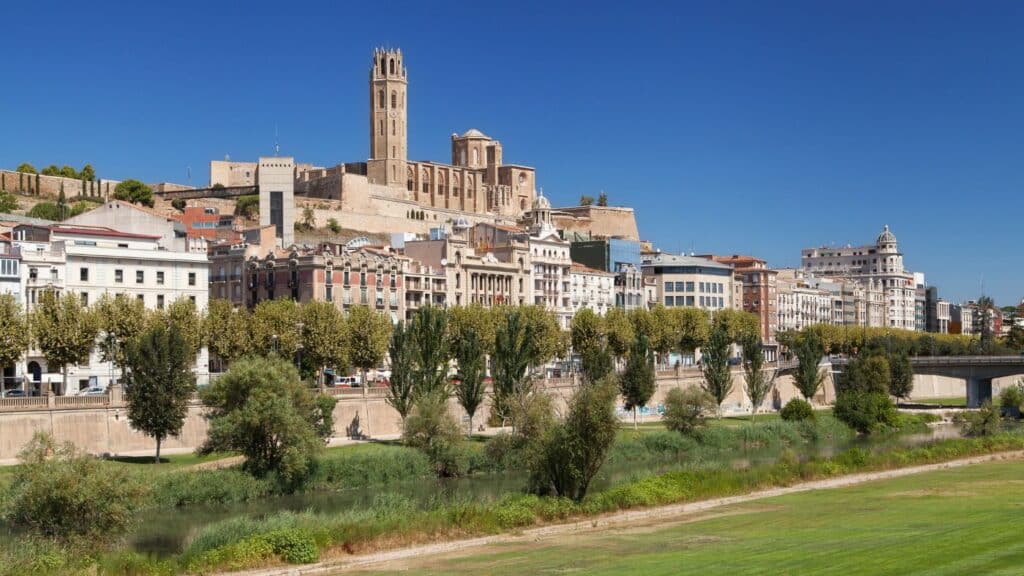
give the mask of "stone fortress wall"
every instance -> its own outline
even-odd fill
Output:
[[[87,196],[107,199],[113,193],[116,186],[120,181],[107,179],[91,182],[84,182],[78,179],[46,175],[21,173],[11,170],[0,170],[0,190],[22,194],[57,198],[62,189],[68,198],[79,196]]]

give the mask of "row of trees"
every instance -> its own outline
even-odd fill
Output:
[[[987,331],[976,336],[930,333],[890,328],[851,327],[825,324],[817,324],[798,331],[779,332],[778,341],[792,351],[809,334],[815,334],[825,354],[841,354],[854,356],[865,350],[883,350],[887,353],[899,353],[911,356],[945,356],[1007,354],[1017,353],[1024,348],[1024,329],[1016,328],[1005,338],[997,338]]]
[[[63,165],[62,167],[52,164],[46,167],[40,172],[30,163],[25,162],[20,164],[15,171],[22,173],[49,175],[88,181],[92,181],[96,180],[96,174],[94,168],[87,162],[80,171],[68,165]]]

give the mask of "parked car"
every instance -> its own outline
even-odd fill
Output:
[[[335,379],[335,386],[348,387],[360,387],[361,385],[360,378],[357,376],[342,376]]]
[[[106,395],[106,390],[102,388],[98,387],[91,387],[86,389],[79,392],[79,395],[86,396],[99,396]]]
[[[9,390],[5,392],[4,396],[8,398],[27,397],[26,391],[18,389],[13,390]]]

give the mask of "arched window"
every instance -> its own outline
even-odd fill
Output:
[[[385,73],[385,59],[382,55],[380,62],[380,73],[383,74]]]
[[[392,120],[392,136],[397,135],[396,121],[394,120]]]
[[[391,96],[391,108],[397,108],[397,93],[396,91],[392,91]]]
[[[385,99],[385,94],[384,90],[379,90],[378,95],[378,107],[381,108],[385,108],[386,104]]]
[[[389,63],[389,73],[394,75],[395,71],[395,63],[394,59],[391,59]]]
[[[475,147],[472,151],[472,165],[475,165],[474,166],[478,163],[479,159],[479,150]]]

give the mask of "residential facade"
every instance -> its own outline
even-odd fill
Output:
[[[765,345],[770,346],[776,344],[776,334],[778,330],[778,302],[776,281],[779,271],[768,268],[766,261],[752,256],[736,255],[726,256],[702,255],[702,257],[733,266],[737,274],[741,276],[741,281],[735,284],[742,289],[741,297],[743,310],[756,314],[760,319],[761,337]]]
[[[616,305],[615,274],[574,263],[571,268],[571,299],[573,315],[581,309],[588,308],[601,317],[610,309]]]
[[[652,294],[656,302],[668,307],[697,307],[713,312],[727,308],[742,309],[741,295],[735,289],[735,273],[732,266],[699,257],[661,253],[643,258],[642,269],[644,276],[653,279],[654,290]]]

